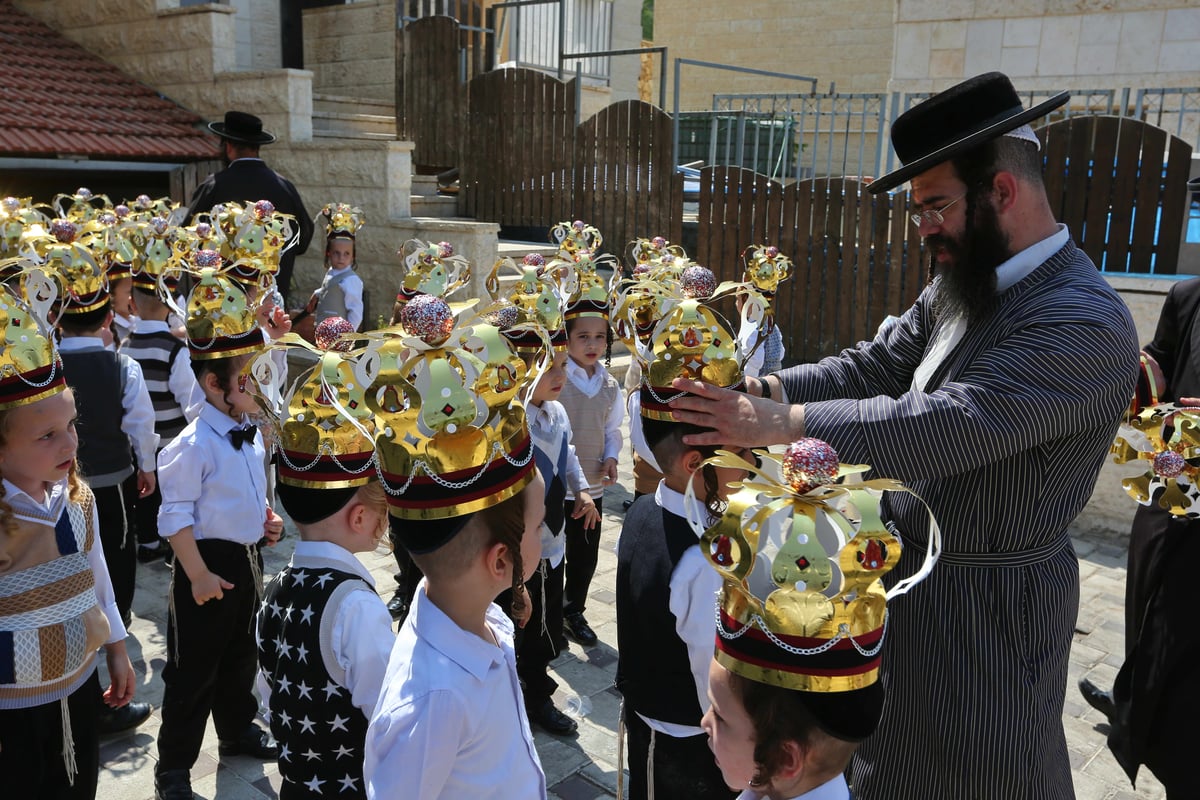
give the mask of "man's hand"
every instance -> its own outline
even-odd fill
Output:
[[[283,521],[281,517],[268,506],[266,512],[267,516],[264,526],[264,535],[267,541],[268,546],[274,546],[281,539],[283,528]]]
[[[586,492],[579,492],[575,498],[571,515],[573,519],[583,519],[583,528],[586,530],[592,530],[600,521],[600,515],[596,508],[593,498]]]
[[[139,471],[137,483],[139,497],[146,497],[154,492],[156,485],[156,476],[154,471]]]
[[[200,606],[213,599],[219,600],[223,598],[223,590],[234,588],[235,585],[206,569],[197,579],[192,581],[192,590],[194,601]]]
[[[671,402],[674,420],[713,429],[709,432],[684,436],[684,443],[695,446],[718,445],[737,447],[757,447],[791,442],[804,436],[803,405],[788,405],[699,382],[678,378],[672,384],[673,388],[689,392],[692,396],[679,397]]]

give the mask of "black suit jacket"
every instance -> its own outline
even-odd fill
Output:
[[[1181,397],[1200,397],[1200,304],[1200,277],[1176,283],[1168,292],[1158,323],[1153,341],[1143,349],[1159,363],[1163,371],[1166,385],[1165,393],[1160,402],[1175,402]]]
[[[196,213],[206,213],[215,205],[223,202],[252,203],[264,199],[273,203],[278,211],[293,215],[299,227],[299,242],[282,256],[277,280],[280,292],[287,298],[294,267],[295,256],[306,252],[314,232],[314,224],[293,184],[266,165],[261,159],[239,159],[220,172],[211,175],[195,189],[189,205],[188,224]]]

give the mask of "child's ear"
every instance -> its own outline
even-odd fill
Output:
[[[688,474],[693,474],[699,470],[701,465],[705,459],[704,455],[698,450],[692,449],[687,449],[681,456],[681,465]]]
[[[102,327],[110,327],[113,323],[115,314],[114,310],[110,306],[110,309],[106,315],[105,320]]]
[[[513,564],[510,548],[505,544],[497,542],[484,549],[483,555],[489,576],[503,582],[510,582]]]
[[[789,782],[799,777],[808,767],[806,760],[809,749],[795,740],[788,739],[783,741],[778,748],[778,753],[780,757],[773,779],[778,779],[782,782]]]

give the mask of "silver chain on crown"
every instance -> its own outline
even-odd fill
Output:
[[[717,630],[721,637],[727,640],[736,640],[745,634],[751,627],[756,626],[764,633],[771,642],[781,649],[798,656],[812,656],[821,654],[831,649],[842,639],[848,639],[857,652],[864,657],[871,658],[879,653],[886,635],[887,623],[887,614],[885,610],[883,630],[878,641],[872,649],[867,650],[860,646],[850,633],[847,624],[840,625],[837,635],[815,648],[803,648],[794,646],[779,639],[760,616],[756,614],[752,615],[748,623],[735,633],[731,632],[723,625],[719,604],[716,611]]]
[[[393,496],[400,496],[405,493],[414,480],[418,471],[423,471],[438,485],[450,490],[461,490],[471,486],[482,477],[495,459],[496,455],[502,456],[505,461],[515,467],[520,468],[529,464],[533,456],[533,450],[531,446],[523,460],[514,460],[503,448],[500,442],[494,442],[490,456],[477,473],[463,481],[448,481],[439,474],[432,470],[425,460],[415,460],[413,468],[406,482],[398,489],[391,488],[386,481],[382,482],[386,491]]]
[[[14,372],[20,380],[27,385],[33,388],[44,388],[54,381],[58,373],[58,367],[57,352],[51,363],[51,370],[47,379],[43,382],[37,383],[26,378],[24,374],[18,370]]]
[[[327,456],[338,466],[340,470],[350,475],[358,475],[375,466],[375,460],[374,456],[357,469],[348,468],[342,463],[327,442],[323,442],[318,448],[318,452],[310,463],[302,466],[294,463],[288,456],[285,450],[281,446],[278,450],[281,460],[291,469],[298,472],[305,472],[314,468],[320,461],[323,456]]]

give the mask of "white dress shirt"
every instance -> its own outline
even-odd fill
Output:
[[[127,355],[116,353],[122,373],[122,397],[121,402],[123,413],[120,428],[129,439],[136,457],[137,469],[144,472],[152,472],[155,468],[155,459],[159,438],[154,429],[155,415],[140,365]],[[100,351],[106,350],[100,337],[71,336],[62,338],[58,348],[60,352],[77,352],[92,349]]]
[[[619,386],[613,405],[605,411],[604,434],[604,447],[600,459],[603,463],[609,458],[618,459],[623,445],[623,437],[622,428],[625,416],[625,400]],[[581,393],[590,398],[596,396],[609,380],[616,386],[615,380],[604,366],[598,364],[593,374],[589,376],[585,369],[568,357],[565,364],[565,371],[568,379]],[[575,496],[569,489],[567,499],[571,499]],[[603,487],[599,487],[599,494],[603,495]]]
[[[190,422],[198,416],[202,405],[207,401],[192,369],[190,351],[185,342],[171,365],[168,378],[168,387],[173,397],[182,410],[187,421]],[[171,333],[171,329],[166,321],[146,320],[138,318],[134,328],[134,333],[145,334],[161,332]],[[163,447],[167,443],[160,443]]]
[[[12,508],[13,517],[54,528],[68,501],[68,479],[64,478],[55,484],[47,484],[43,503],[38,501],[6,479],[2,481],[5,492],[4,501]],[[86,555],[94,577],[97,604],[109,621],[110,633],[106,645],[126,639],[127,632],[116,605],[114,592],[99,536],[99,527],[97,507],[93,502],[91,523],[93,534],[93,545]]]
[[[158,482],[162,495],[158,524],[160,536],[167,538],[192,525],[196,541],[207,539],[222,539],[244,544],[254,544],[262,538],[266,519],[266,486],[265,453],[261,434],[257,432],[253,441],[236,450],[227,435],[239,423],[206,401],[201,407],[199,414],[158,456]]]
[[[791,800],[849,800],[850,795],[848,786],[843,775],[839,774],[825,783]],[[752,788],[744,791],[738,796],[737,800],[760,800],[764,796]]]
[[[300,540],[296,545],[290,563],[293,569],[333,569],[360,576],[367,586],[351,583],[342,584],[347,590],[334,607],[332,598],[319,623],[330,635],[321,637],[321,654],[325,667],[332,677],[351,692],[353,704],[369,718],[377,705],[395,636],[392,631],[392,620],[384,602],[375,591],[375,580],[354,554],[331,542]],[[260,669],[257,682],[263,709],[269,709],[270,687]],[[332,623],[325,617],[332,613]]]
[[[721,576],[707,563],[698,545],[687,549],[676,565],[669,582],[669,609],[676,619],[676,633],[686,646],[701,712],[706,713],[710,704],[708,698],[708,678],[715,645],[717,596],[722,584]],[[656,503],[663,509],[686,519],[684,496],[660,481],[655,496]],[[678,738],[705,735],[700,725],[690,726],[656,720],[639,714],[649,727],[658,732]]]
[[[486,611],[486,623],[499,646],[462,629],[426,597],[426,580],[421,579],[407,618],[397,637],[388,666],[380,701],[371,719],[367,735],[364,774],[368,799],[419,798],[423,800],[533,800],[546,797],[546,781],[533,742],[516,672],[512,622],[493,602]]]

